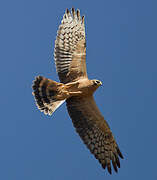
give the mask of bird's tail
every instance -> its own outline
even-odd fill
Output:
[[[56,81],[51,80],[41,76],[37,76],[33,82],[33,87],[32,85],[33,91],[32,95],[33,94],[35,98],[37,106],[40,110],[46,114],[52,115],[52,114],[65,100],[66,99],[57,98],[59,97],[58,95],[61,88],[62,86],[63,88],[64,84],[55,82]]]

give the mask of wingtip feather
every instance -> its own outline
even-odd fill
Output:
[[[107,164],[107,169],[110,174],[112,174],[111,164],[109,164],[111,163]]]
[[[73,6],[72,8],[72,12],[73,18],[75,15],[75,10]]]
[[[77,13],[77,17],[80,21],[80,10],[78,8],[76,12]]]
[[[82,24],[84,24],[85,15],[83,15],[82,18]]]

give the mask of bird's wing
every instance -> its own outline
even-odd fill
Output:
[[[66,11],[63,17],[63,19],[57,33],[57,35],[55,43],[54,56],[56,67],[57,72],[59,76],[60,81],[64,83],[75,81],[78,79],[87,77],[86,66],[86,48],[85,35],[84,16],[80,17],[80,12],[79,10],[75,11],[73,7],[71,14],[68,9]]]
[[[89,97],[72,97],[66,100],[66,101],[68,112],[73,122],[74,127],[75,127],[77,132],[87,147],[95,157],[97,159],[98,159],[104,169],[107,167],[109,173],[111,174],[111,160],[114,169],[117,173],[117,167],[121,168],[120,167],[120,164],[119,157],[123,158],[123,157],[108,125],[104,118],[101,114],[97,106],[93,97],[93,96]]]

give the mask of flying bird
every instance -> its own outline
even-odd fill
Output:
[[[80,17],[80,10],[72,8],[71,12],[67,9],[59,26],[55,43],[54,53],[54,57],[56,68],[60,81],[60,83],[44,77],[42,76],[37,76],[33,82],[33,93],[38,108],[43,112],[48,115],[52,115],[57,108],[66,101],[67,110],[71,118],[76,131],[79,135],[90,151],[100,163],[104,169],[107,167],[109,173],[112,174],[111,162],[116,173],[120,167],[120,162],[119,157],[123,159],[123,157],[108,124],[102,115],[97,106],[94,99],[93,95],[97,88],[102,85],[101,81],[94,79],[92,80],[88,79],[86,67],[86,46],[85,33],[84,16]]]

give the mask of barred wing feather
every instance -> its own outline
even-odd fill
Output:
[[[59,76],[59,78],[62,83],[66,83],[74,81],[81,78],[82,77],[87,77],[86,66],[86,62],[85,32],[84,20],[84,16],[82,17],[80,16],[80,12],[79,10],[75,11],[72,7],[72,12],[70,13],[67,9],[64,15],[60,26],[59,27],[55,43],[54,56],[56,67],[57,72]]]
[[[120,164],[119,157],[123,158],[118,146],[107,123],[104,119],[95,103],[94,99],[91,95],[91,97],[81,97],[83,98],[73,97],[71,98],[66,101],[69,114],[72,120],[73,124],[76,129],[77,132],[87,147],[95,157],[100,163],[105,170],[106,166],[110,174],[112,173],[111,168],[111,160],[114,170],[117,172],[120,167]]]

